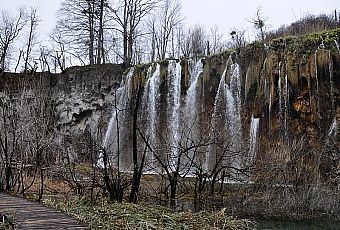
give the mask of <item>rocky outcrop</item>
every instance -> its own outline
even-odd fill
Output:
[[[114,98],[114,90],[118,88],[120,84],[123,71],[122,67],[118,65],[111,65],[76,67],[67,69],[66,72],[58,76],[56,83],[53,87],[55,94],[55,104],[57,128],[66,130],[70,132],[79,131],[83,131],[86,129],[94,130],[99,129],[105,129],[106,126],[111,115],[112,105]]]
[[[79,134],[88,129],[94,131],[101,129],[106,129],[108,121],[111,115],[112,105],[114,94],[114,90],[118,88],[122,78],[123,70],[120,65],[106,64],[107,65],[77,67],[73,67],[60,74],[40,73],[33,75],[15,74],[5,73],[0,77],[1,85],[1,92],[5,94],[14,101],[18,101],[22,96],[27,97],[29,90],[35,98],[37,95],[37,90],[41,91],[48,98],[46,103],[52,104],[55,112],[54,117],[55,130],[59,130],[63,133],[74,134]]]
[[[214,111],[214,105],[221,78],[225,71],[226,84],[230,84],[232,75],[231,66],[238,62],[240,83],[241,109],[240,113],[244,139],[248,139],[251,118],[260,118],[259,136],[270,139],[274,136],[279,136],[284,133],[296,137],[306,135],[312,144],[322,135],[331,134],[339,144],[338,125],[340,121],[340,51],[338,46],[340,35],[340,29],[332,31],[299,37],[290,37],[277,39],[266,45],[258,41],[235,51],[228,51],[202,59],[203,65],[202,76],[198,78],[196,87],[200,110],[204,115],[206,119],[210,119]],[[97,66],[73,67],[60,74],[40,74],[40,76],[26,76],[15,74],[2,74],[1,79],[1,90],[12,95],[19,95],[22,90],[37,87],[44,87],[52,92],[50,96],[50,102],[54,104],[56,129],[68,133],[80,133],[87,129],[94,131],[99,130],[105,134],[111,114],[112,106],[115,100],[115,90],[119,87],[122,80],[123,70],[121,65],[108,64]],[[166,114],[171,110],[167,104],[171,93],[169,79],[175,75],[169,74],[169,60],[159,61],[160,71],[159,120],[164,121],[168,119]],[[185,59],[179,61],[181,66],[181,106],[184,105],[190,84],[190,75],[192,71],[191,60]],[[139,87],[143,90],[149,76],[148,72],[151,64],[134,67],[134,76],[129,89],[135,92]],[[141,105],[140,110],[148,109]]]

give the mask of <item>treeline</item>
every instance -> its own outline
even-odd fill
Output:
[[[38,37],[38,28],[40,20],[37,7],[19,9],[16,15],[12,15],[8,12],[2,10],[0,20],[0,64],[1,71],[22,72],[29,72],[42,71],[55,72],[64,71],[67,67],[77,65],[112,63],[123,63],[125,67],[141,63],[151,62],[167,58],[195,57],[217,53],[228,48],[239,48],[246,45],[245,30],[241,28],[234,29],[230,34],[222,34],[217,27],[205,28],[199,25],[188,27],[184,24],[184,18],[181,4],[179,0],[63,0],[57,12],[57,23],[50,34],[48,41],[40,41]],[[257,38],[266,42],[277,37],[291,35],[298,35],[320,31],[327,29],[332,29],[339,26],[339,17],[337,12],[333,15],[307,16],[289,26],[283,26],[274,32],[266,29],[268,22],[263,15],[261,8],[258,8],[255,16],[251,21],[257,32]]]
[[[50,45],[47,47],[40,44],[36,35],[38,31],[37,27],[40,21],[36,7],[32,7],[31,12],[23,9],[15,16],[3,11],[0,23],[0,35],[1,69],[15,71],[39,70],[53,72],[62,71],[69,66],[76,65],[111,63],[123,63],[127,67],[135,64],[154,61],[166,58],[173,58],[198,56],[218,52],[226,48],[227,44],[217,27],[212,28],[208,33],[201,25],[188,28],[183,23],[182,7],[179,0],[122,0],[118,1],[104,0],[68,0],[62,2],[57,14],[57,23],[50,36]],[[19,49],[18,57],[14,50]]]
[[[285,24],[278,29],[267,33],[266,38],[267,40],[271,40],[279,37],[290,36],[296,36],[319,32],[326,30],[337,29],[340,25],[340,13],[339,15],[335,9],[334,15],[329,15],[323,14],[315,16],[316,15],[307,15],[301,19],[287,26]]]

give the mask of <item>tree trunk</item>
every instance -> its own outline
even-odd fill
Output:
[[[44,190],[44,170],[42,167],[40,170],[40,189],[39,194],[38,201],[39,203],[42,199],[43,194]]]
[[[126,28],[124,28],[123,39],[123,60],[124,64],[123,62],[125,68],[129,67],[130,63],[129,65],[128,56],[128,40]]]
[[[5,61],[7,53],[8,46],[9,45],[5,44],[3,49],[0,61],[1,65],[0,70],[1,68],[0,73],[1,73],[5,71]]]
[[[89,59],[90,65],[94,64],[94,19],[93,4],[92,6],[90,2],[88,2],[88,7],[89,29]]]
[[[99,28],[98,40],[97,55],[97,64],[101,64],[101,60],[102,60],[104,52],[103,54],[102,50],[103,52],[103,23],[104,5],[104,0],[101,0],[100,3],[100,11]]]
[[[33,17],[35,17],[32,11],[30,26],[30,30],[29,34],[27,47],[25,60],[24,69],[24,73],[28,72],[27,71],[29,55],[30,55],[32,43],[33,36],[33,32],[35,20]]]
[[[132,129],[133,135],[133,154],[132,159],[133,157],[133,166],[134,164],[133,170],[134,170],[130,195],[129,200],[129,202],[136,202],[137,200],[137,196],[139,188],[140,180],[139,170],[138,161],[138,150],[137,123],[138,113],[139,103],[141,95],[142,90],[139,88],[137,91],[137,93],[135,101],[135,105],[133,115],[133,125]]]
[[[9,162],[6,160],[5,166],[5,170],[6,186],[6,190],[8,193],[11,189],[11,179],[12,175],[11,162]]]
[[[176,205],[176,198],[177,182],[177,176],[174,175],[172,179],[170,181],[169,179],[170,187],[170,204],[171,208],[175,209]]]

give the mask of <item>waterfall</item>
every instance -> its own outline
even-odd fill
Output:
[[[336,47],[340,55],[340,50],[339,43],[335,40],[334,40]]]
[[[333,121],[328,131],[328,136],[332,137],[336,137],[337,135],[337,121],[336,116],[333,120]]]
[[[288,79],[288,75],[286,72],[285,77],[285,82],[284,91],[285,89],[284,96],[284,125],[285,133],[285,137],[287,137],[288,128],[287,121],[287,120],[289,116],[289,90]]]
[[[147,75],[148,79],[145,85],[145,89],[142,100],[142,104],[145,109],[146,125],[147,128],[146,133],[149,139],[151,144],[155,145],[157,142],[157,129],[159,113],[159,107],[160,85],[160,65],[158,64],[152,65],[149,67]],[[148,159],[147,165],[154,168],[154,164],[155,160],[153,155],[146,158]],[[152,72],[154,66],[156,67],[153,73]]]
[[[329,61],[328,65],[329,69],[329,73],[330,87],[331,102],[332,104],[331,103],[332,108],[332,112],[334,115],[334,117],[336,113],[335,108],[335,102],[334,91],[334,87],[333,70],[333,61],[331,56],[331,52],[330,50],[328,55]]]
[[[231,59],[229,58],[223,73],[220,80],[214,103],[214,109],[212,117],[212,123],[213,127],[210,135],[217,139],[218,139],[218,141],[226,139],[225,135],[226,137],[227,132],[224,126],[222,126],[223,122],[225,122],[226,100],[226,80],[225,82],[228,67],[229,65],[229,61],[231,61]],[[209,167],[211,164],[212,168],[217,161],[218,156],[218,153],[217,146],[213,145],[212,144],[209,148],[207,156],[207,161],[205,167],[206,171],[207,170],[211,169]]]
[[[188,117],[188,121],[190,122],[190,127],[192,126],[194,121],[196,120],[198,116],[198,112],[197,108],[199,107],[197,103],[197,92],[198,80],[203,71],[203,64],[201,58],[194,66],[193,70],[191,71],[190,72],[190,85],[187,91],[187,94],[185,100],[185,107],[184,111]]]
[[[234,105],[236,106],[235,108],[238,114],[240,112],[241,104],[241,89],[240,74],[239,65],[235,63],[231,67],[231,72],[230,89],[236,104]]]
[[[256,155],[256,151],[257,135],[259,123],[259,118],[254,118],[254,117],[252,114],[250,127],[249,142],[249,159],[251,164],[254,159],[255,159]]]
[[[331,127],[329,128],[328,135],[331,137],[336,137],[337,135],[337,123],[336,112],[335,103],[334,88],[333,69],[333,61],[331,56],[331,52],[330,49],[328,54],[329,62],[329,66],[328,64],[329,70],[330,89],[332,111],[333,121]],[[336,42],[339,53],[340,54],[339,46]]]
[[[315,61],[315,73],[316,85],[316,89],[317,105],[317,111],[316,111],[318,116],[322,115],[321,114],[320,109],[320,105],[319,90],[318,72],[317,53],[318,50],[316,50],[314,55]]]
[[[181,92],[181,66],[180,62],[176,62],[175,60],[170,60],[168,67],[168,86],[169,88],[167,98],[167,113],[168,115],[167,122],[169,129],[169,140],[170,142],[172,155],[169,164],[174,165],[176,164],[175,159],[176,159],[178,143],[179,139],[179,116],[180,112]]]
[[[278,82],[278,92],[279,106],[279,110],[280,122],[283,127],[284,137],[285,139],[288,138],[288,126],[289,108],[289,92],[288,75],[286,72],[284,76],[284,81],[282,84],[282,77],[283,79],[281,68],[281,62],[279,62],[279,68],[278,73],[279,77]]]
[[[227,101],[227,105],[226,124],[228,125],[227,129],[229,133],[228,136],[231,137],[231,151],[233,152],[234,158],[231,165],[235,168],[240,168],[242,159],[241,158],[241,150],[240,145],[242,137],[242,126],[240,117],[241,103],[241,93],[240,74],[239,65],[235,63],[231,65],[231,72],[230,87],[227,87],[226,95]]]
[[[281,62],[279,62],[278,77],[279,75],[278,84],[278,91],[279,107],[279,111],[280,121],[282,124],[283,118],[283,114],[282,97],[282,92],[281,75]]]
[[[200,89],[199,85],[200,81],[199,80],[202,75],[203,71],[203,63],[200,58],[196,63],[191,63],[190,70],[190,84],[186,94],[184,107],[183,110],[184,114],[183,115],[183,125],[181,130],[189,142],[187,142],[188,146],[193,145],[197,145],[200,137],[200,112],[201,112],[200,108],[201,104],[199,102],[199,95]],[[200,153],[196,152],[194,149],[188,152],[188,158],[184,160],[184,166],[191,166],[187,163],[190,163],[190,159],[193,159],[195,153],[196,155],[195,159],[199,161],[201,157]]]
[[[102,144],[102,150],[99,154],[97,165],[103,168],[103,157],[102,152],[104,150],[108,152],[112,152],[113,154],[117,154],[120,152],[122,140],[124,138],[126,138],[126,132],[124,128],[117,130],[117,126],[120,127],[122,122],[123,123],[127,116],[124,108],[128,105],[131,95],[132,87],[131,89],[132,83],[132,79],[134,71],[134,68],[131,68],[126,77],[125,82],[123,78],[120,86],[115,92],[115,101],[112,110],[111,116],[108,127],[105,134]],[[114,157],[117,164],[121,160],[119,155]],[[118,139],[117,135],[118,130],[120,135]],[[116,123],[118,119],[119,124]]]
[[[223,141],[224,148],[227,148],[226,156],[222,157],[227,160],[221,163],[229,165],[233,168],[240,168],[242,160],[243,160],[240,154],[241,150],[242,129],[240,116],[241,98],[241,91],[240,76],[239,65],[235,63],[229,66],[229,60],[221,78],[215,99],[214,105],[213,122],[214,135],[221,141]],[[218,154],[216,149],[210,148],[209,153],[209,160],[213,163]],[[230,81],[229,86],[226,81],[228,73],[228,67],[230,67]],[[224,127],[220,125],[224,122]],[[231,171],[236,174],[235,170]]]

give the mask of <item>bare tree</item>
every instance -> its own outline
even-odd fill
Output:
[[[194,28],[188,29],[186,33],[182,33],[181,39],[183,40],[180,45],[182,54],[182,55],[186,57],[193,57],[197,58],[198,57],[206,54],[207,42],[207,37],[206,33],[203,28],[203,27],[196,25]]]
[[[141,22],[144,17],[154,8],[156,4],[156,0],[119,0],[117,6],[113,6],[109,7],[113,15],[113,19],[119,26],[115,29],[121,33],[123,41],[123,62],[126,67],[130,66],[132,64],[133,52],[133,48],[136,37],[140,36],[137,29]]]
[[[172,51],[170,56],[174,57],[174,35],[176,28],[184,20],[181,14],[181,10],[182,6],[178,0],[163,0],[162,4],[159,7],[157,11],[151,18],[149,25],[150,35],[151,33],[153,41],[154,52],[157,52],[157,58],[161,60],[165,58],[169,48],[169,42],[171,42],[172,47]]]
[[[259,36],[263,42],[265,39],[265,20],[262,13],[262,9],[261,6],[258,6],[256,10],[256,14],[255,16],[250,22],[254,25],[255,29],[259,31]]]
[[[24,66],[24,70],[25,74],[27,72],[29,63],[28,63],[30,55],[31,54],[34,43],[34,41],[36,38],[36,30],[39,20],[38,16],[37,15],[37,7],[31,7],[31,11],[29,16],[29,20],[28,20],[30,25],[29,30],[29,32],[27,44],[26,54]]]
[[[54,48],[54,50],[55,54],[50,54],[51,56],[54,60],[55,65],[54,66],[54,72],[56,72],[57,64],[61,71],[64,71],[66,66],[65,61],[66,61],[65,52],[65,46],[67,43],[63,37],[62,33],[61,32],[57,26],[53,31],[50,37],[53,43],[54,43],[58,46]]]
[[[1,129],[0,138],[1,153],[0,155],[2,164],[1,171],[4,171],[4,175],[1,179],[0,188],[1,190],[12,191],[14,184],[14,165],[17,159],[17,155],[19,136],[20,132],[18,126],[19,118],[17,113],[13,104],[8,97],[2,97],[0,100],[0,119],[1,117],[0,124]]]
[[[178,189],[181,179],[193,173],[194,169],[194,165],[203,159],[201,155],[204,151],[203,150],[209,147],[213,143],[208,134],[210,132],[203,132],[198,138],[193,138],[194,128],[186,125],[178,134],[179,136],[178,141],[172,141],[170,137],[172,132],[171,128],[166,129],[161,138],[160,144],[151,143],[147,137],[142,133],[140,133],[142,139],[153,156],[154,156],[156,163],[154,163],[160,172],[159,174],[165,179],[167,183],[163,191],[168,198],[168,190],[170,190],[170,205],[174,208],[175,206]]]
[[[104,16],[105,16],[104,12],[107,5],[105,0],[70,0],[68,1],[63,1],[58,15],[57,28],[63,35],[67,42],[73,44],[72,48],[80,55],[87,56],[90,64],[94,64],[96,59],[95,54],[97,48],[97,58],[96,63],[100,63],[103,58],[103,44]]]
[[[3,11],[1,12],[0,31],[0,63],[1,71],[4,71],[6,66],[6,58],[8,54],[9,49],[22,30],[26,24],[25,14],[24,9],[21,8],[18,13],[17,17],[11,16],[9,12]]]
[[[234,44],[232,45],[234,48],[239,49],[245,46],[246,45],[245,34],[245,30],[235,30],[237,29],[234,30],[230,33],[232,40]]]
[[[214,54],[218,52],[223,51],[221,50],[226,47],[225,46],[223,39],[223,33],[222,35],[219,31],[219,28],[216,26],[215,26],[211,28],[210,33],[209,46],[212,54]]]
[[[74,50],[73,50],[72,46],[69,42],[67,36],[61,32],[59,27],[55,27],[52,32],[51,36],[50,37],[52,41],[53,48],[49,50],[48,55],[53,60],[54,66],[54,72],[56,72],[59,67],[60,71],[64,71],[68,65],[67,66],[67,61],[71,62],[72,58],[76,59],[77,63],[81,63],[82,65],[86,65],[86,60],[85,60],[83,55],[76,52],[78,51]]]

